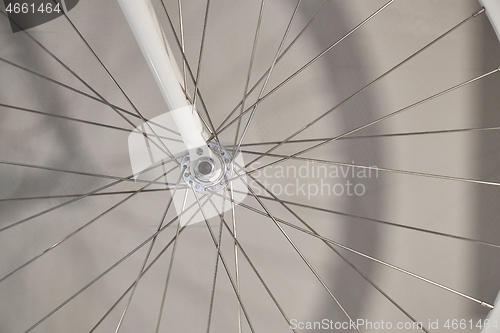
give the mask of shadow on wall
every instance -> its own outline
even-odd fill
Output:
[[[373,79],[366,75],[367,54],[365,46],[358,43],[350,43],[347,48],[340,45],[324,56],[328,59],[328,67],[331,72],[337,100],[341,102]],[[370,305],[365,296],[374,288],[367,283],[359,283],[363,278],[333,251],[326,249],[337,264],[328,271],[325,280],[338,300],[354,320],[362,317]],[[379,226],[373,223],[366,223],[335,215],[324,216],[332,223],[342,223],[345,229],[341,237],[334,234],[331,238],[351,247],[371,254],[376,257],[380,247],[381,235]],[[381,109],[371,91],[367,90],[356,98],[355,105],[350,101],[334,112],[326,121],[334,121],[338,131],[336,134],[342,134],[374,119],[373,114],[380,114]],[[336,198],[332,198],[332,207],[342,212],[355,212],[355,215],[377,217],[387,204],[380,190],[384,188],[383,179],[367,178],[362,180],[367,192],[360,201],[360,197],[342,198],[344,204],[340,206],[335,203]],[[346,161],[360,161],[359,164],[382,165],[384,158],[380,140],[342,140],[342,157],[333,160]],[[332,32],[346,32],[353,28],[353,22],[345,15],[338,15],[345,10],[345,3],[332,1],[322,15],[322,19],[314,33],[318,39],[333,43]],[[318,306],[313,312],[314,318],[321,320],[325,318],[338,322],[346,322],[346,317],[339,307],[327,292],[322,292],[318,297]],[[373,277],[377,263],[365,262],[362,268],[363,274]],[[338,251],[349,260],[353,258],[347,251]],[[340,141],[331,143],[328,148],[333,150]],[[351,112],[355,109],[370,112]],[[378,3],[373,6],[379,8],[383,3]],[[348,179],[355,184],[357,179]],[[357,283],[348,283],[353,280]]]

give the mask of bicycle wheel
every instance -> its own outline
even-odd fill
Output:
[[[405,1],[238,2],[156,1],[152,3],[180,70],[180,80],[207,127],[232,155],[240,142],[248,187],[245,199],[232,207],[230,185],[212,196],[226,196],[223,219],[218,214],[183,228],[179,222],[184,214],[175,210],[169,198],[190,192],[182,179],[175,182],[163,175],[179,168],[175,161],[166,159],[156,175],[133,180],[127,139],[134,128],[168,111],[116,0],[80,2],[68,15],[27,31],[13,34],[8,19],[2,20],[1,81],[1,221],[2,271],[0,278],[2,332],[162,332],[213,332],[432,331],[458,330],[469,333],[496,329],[496,319],[485,321],[498,293],[500,232],[496,223],[498,187],[497,121],[499,40],[477,1]],[[210,196],[199,194],[200,205],[208,210]],[[197,210],[196,202],[183,208]]]

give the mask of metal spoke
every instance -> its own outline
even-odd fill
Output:
[[[213,310],[215,294],[217,280],[219,263],[219,259],[221,252],[221,246],[223,227],[222,228],[225,201],[225,195],[222,205],[222,212],[219,212],[220,221],[219,228],[219,232],[217,246],[217,252],[213,279],[211,295],[209,309],[209,314],[207,324],[207,328],[206,333],[210,332]],[[236,285],[238,294],[241,295],[239,292],[238,285]],[[213,204],[212,200],[209,201]],[[214,206],[216,210],[218,209]]]
[[[334,245],[357,255],[378,263],[390,268],[394,269],[400,272],[408,275],[438,287],[475,302],[481,305],[490,309],[493,309],[493,305],[470,296],[451,288],[444,285],[423,277],[419,275],[376,258],[334,241],[322,236],[316,234],[287,222],[281,221],[281,223],[315,237],[328,242]]]
[[[124,181],[125,180],[119,180],[104,186],[92,191],[60,204],[40,212],[18,221],[10,224],[4,227],[0,228],[0,233],[5,231],[13,227],[15,227],[48,213],[56,210],[72,203],[80,200],[93,194],[105,189],[116,185]],[[131,175],[129,179],[133,177]]]
[[[254,329],[245,307],[239,294],[236,287],[235,283],[229,270],[228,266],[222,253],[218,252],[219,259],[220,258],[230,282],[233,289],[244,314],[250,329],[252,333],[255,333]],[[218,247],[217,240],[212,228],[209,223],[202,208],[200,201],[194,190],[192,192],[200,209],[209,232],[216,248]],[[212,196],[209,196],[209,200],[210,198]]]
[[[306,64],[283,81],[270,91],[260,98],[252,105],[237,117],[235,118],[225,126],[217,130],[218,135],[225,130],[230,126],[236,121],[243,116],[253,108],[275,92],[282,87],[296,76],[315,62],[332,49],[373,18],[385,9],[396,0],[391,0],[383,6],[360,23],[354,28],[346,34],[340,39],[331,45],[326,49]]]
[[[485,12],[483,7],[482,9],[473,14],[433,40],[403,60],[381,75],[376,78],[360,89],[342,101],[332,108],[304,126],[282,141],[275,146],[265,152],[270,152],[275,150],[280,146],[289,141],[331,113],[336,110],[345,103],[357,96],[368,88],[408,62],[441,40],[446,36],[460,27],[474,18]],[[260,158],[255,158],[250,164],[258,160]]]
[[[12,22],[28,37],[44,51],[64,68],[71,74],[76,78],[104,102],[108,103],[108,101],[101,95],[89,84],[84,80],[74,71],[61,60],[52,52],[48,49],[35,38],[28,32],[20,27],[17,22],[11,18],[4,12],[0,10],[3,15]],[[127,122],[133,126],[134,124],[130,122],[130,120],[123,115],[119,110],[111,106],[114,111]]]
[[[351,136],[340,138],[340,140],[359,139],[383,138],[392,137],[418,136],[423,135],[445,134],[456,133],[474,132],[481,131],[486,131],[499,130],[500,126],[495,126],[493,127],[482,127],[470,128],[452,129],[442,130],[422,131],[412,132],[392,133],[373,135],[365,135]]]
[[[183,42],[179,40],[173,23],[166,7],[164,0],[160,0],[172,31],[175,38],[178,46],[181,51],[181,53],[183,60],[183,64],[187,70],[192,81],[196,83],[196,80],[192,70],[187,59],[184,49]],[[208,115],[208,109],[206,105],[200,90],[198,88],[195,92],[199,99],[206,114]],[[201,120],[203,124],[212,136],[214,132],[211,127],[200,113],[199,115]],[[187,89],[187,84],[183,89],[187,99],[191,101]],[[190,102],[194,105],[194,101]]]
[[[125,307],[115,330],[115,333],[118,333],[124,320],[131,303],[136,290],[139,283],[143,275],[144,270],[146,266],[155,244],[157,239],[156,235],[151,242],[144,260],[131,292]],[[167,214],[173,202],[173,200],[178,189],[178,185],[181,183],[182,177],[182,172],[178,179],[177,184],[165,209],[157,229],[158,232],[162,227],[164,222]],[[176,244],[178,238],[176,236]],[[173,248],[175,249],[175,243]]]
[[[65,84],[61,82],[48,77],[33,70],[31,70],[25,67],[10,61],[0,56],[0,61],[22,70],[36,76],[48,81],[65,88],[102,104],[118,110],[123,113],[125,113],[131,116],[138,118],[138,116],[131,112],[125,109],[105,101]]]
[[[1,283],[8,278],[14,274],[32,263],[43,256],[82,231],[91,225],[95,222],[114,210],[129,200],[136,195],[140,193],[149,186],[152,185],[153,181],[151,183],[144,186],[140,189],[135,191],[131,194],[106,210],[77,229],[55,243],[40,253],[29,260],[12,271],[1,278],[0,279],[0,283]],[[154,180],[156,180],[164,176],[161,175]]]
[[[99,63],[102,68],[107,74],[116,87],[120,90],[121,94],[125,97],[128,102],[133,108],[139,117],[145,122],[146,121],[140,112],[136,107],[129,97],[108,69],[94,50],[73,22],[69,17],[65,11],[64,16],[73,29],[86,46],[88,49]],[[54,3],[57,4],[57,0],[53,0]]]
[[[96,122],[84,120],[70,117],[54,114],[49,113],[21,107],[11,105],[0,103],[0,106],[3,107],[27,112],[56,118],[83,123],[96,126],[103,127],[130,133],[130,130],[125,128]]]
[[[86,193],[73,199],[64,202],[60,204],[40,212],[18,221],[10,224],[4,227],[0,228],[0,233],[13,227],[15,227],[34,219],[38,217],[61,208],[70,204],[78,201],[98,192],[116,185],[133,178],[133,174],[127,177],[119,179],[111,183]],[[149,171],[159,167],[160,164],[156,164],[144,170],[143,172]]]
[[[87,176],[106,179],[127,181],[132,182],[136,182],[149,183],[149,181],[137,179],[137,180],[132,179],[132,177],[123,177],[108,175],[93,173],[72,170],[68,170],[57,168],[50,167],[46,166],[35,165],[26,163],[13,162],[13,161],[0,160],[0,164],[13,166],[30,168],[34,169],[50,171],[72,174]],[[164,185],[168,186],[173,184],[162,182],[155,182],[154,184],[160,185]],[[180,156],[176,159],[181,158]]]
[[[21,29],[28,37],[40,47],[50,56],[81,82],[93,92],[97,96],[104,102],[110,105],[114,111],[118,114],[134,128],[136,127],[131,121],[118,111],[118,108],[116,108],[107,102],[102,95],[101,95],[94,89],[85,81],[63,62],[57,57],[49,50],[29,33],[22,29]],[[133,107],[137,114],[147,125],[160,142],[165,148],[168,152],[168,149],[164,143],[160,140],[151,126],[139,111],[103,63],[86,40],[73,23],[68,17],[66,12],[64,10],[64,14],[66,18],[71,25],[85,44],[96,58],[111,79],[114,83],[119,89],[130,104]],[[3,15],[8,18],[7,14],[1,11]],[[19,25],[15,21],[11,21],[14,22],[19,28]],[[57,0],[53,0],[55,4],[57,4]],[[146,137],[148,141],[151,138]]]
[[[247,78],[245,84],[242,101],[241,103],[240,114],[243,112],[248,91],[249,84],[252,72],[253,65],[258,42],[259,36],[262,20],[264,9],[265,4],[265,0],[262,0],[261,3],[254,39],[252,49],[249,66],[247,74]],[[237,144],[241,123],[241,117],[238,121],[234,142],[235,146]],[[239,330],[241,333],[241,326]]]
[[[95,330],[107,317],[125,297],[132,289],[135,283],[135,280],[125,291],[104,315],[89,332],[90,333],[94,332]],[[150,269],[158,260],[168,249],[175,241],[178,236],[174,236],[160,252],[144,270],[142,275],[143,275],[149,271]],[[179,231],[179,235],[183,230],[184,232],[185,227]]]
[[[10,61],[0,56],[0,61],[38,77],[67,89],[102,104],[110,107],[115,110],[119,110],[121,112],[129,115],[136,118],[140,118],[138,115],[118,106],[84,92],[47,76]],[[148,121],[148,123],[178,135],[180,135],[179,133],[168,128],[162,125],[158,124],[153,121]],[[135,126],[133,123],[129,122],[131,126]]]
[[[239,242],[235,233],[231,229],[225,220],[226,219],[222,219],[222,221],[227,230],[231,235],[237,247],[241,252],[249,264],[263,286],[286,321],[290,329],[294,332],[297,331],[291,327],[289,318],[284,311],[282,307],[264,280],[259,272],[256,268],[253,262],[249,257]],[[225,195],[223,196],[217,193],[213,194],[221,198],[226,199]],[[233,206],[235,202],[233,197],[231,197],[230,200]],[[213,205],[217,211],[217,208],[212,201],[212,205]],[[239,322],[239,331],[242,325]],[[238,309],[242,309],[240,305]],[[233,229],[234,231],[234,223],[233,225]],[[238,291],[239,294],[239,288]]]
[[[207,0],[206,8],[205,12],[202,36],[199,55],[198,60],[196,78],[194,82],[195,86],[194,90],[193,107],[192,113],[195,107],[198,94],[200,76],[202,68],[202,64],[203,54],[205,43],[206,34],[210,4],[210,0]],[[215,127],[207,110],[205,109],[208,121],[212,132],[217,142],[220,142],[217,135],[215,131]]]
[[[178,0],[179,18],[180,37],[181,47],[181,51],[184,55],[185,51],[184,28],[183,20],[182,7],[182,0]],[[183,58],[183,78],[184,88],[187,93],[187,75],[186,62]]]
[[[150,269],[166,251],[175,241],[180,234],[184,231],[189,223],[193,218],[192,216],[184,227],[180,228],[179,233],[174,236],[169,242],[162,250],[152,261],[146,268],[143,273],[143,275],[150,270]],[[95,330],[107,317],[116,307],[132,289],[135,283],[135,280],[124,292],[96,324],[92,329],[90,333],[94,332]],[[194,203],[185,210],[179,215],[179,221],[182,217],[182,214],[188,209],[194,207]],[[176,221],[178,219],[174,219],[169,222],[170,224]],[[199,209],[195,211],[195,215],[199,210]]]
[[[263,95],[276,64],[278,58],[280,54],[285,42],[292,25],[297,13],[302,0],[299,0],[290,19],[285,32],[279,46],[269,71],[264,81],[263,85],[259,94],[257,100],[261,99]],[[258,103],[253,106],[248,120],[244,128],[241,136],[239,140],[236,148],[234,151],[234,155],[236,155],[243,140],[247,132],[251,122],[254,116],[258,106]],[[242,110],[241,114],[244,112]]]
[[[165,230],[178,219],[180,215],[178,215],[156,232],[132,250],[95,278],[59,305],[38,321],[27,330],[24,333],[30,332],[46,320],[75,298],[94,284],[118,266],[135,253],[151,241],[155,237],[157,236]],[[187,211],[191,208],[196,204],[194,203],[185,210]]]
[[[278,63],[291,48],[296,42],[304,33],[307,29],[316,19],[326,7],[332,0],[327,0],[324,4],[320,9],[309,21],[305,26],[291,42],[280,55],[275,63]],[[223,126],[238,109],[244,103],[243,98],[228,115],[219,126],[217,129],[218,130]],[[246,99],[257,87],[265,78],[270,70],[268,69],[253,86],[244,97]]]
[[[293,158],[318,148],[326,144],[340,139],[361,130],[383,121],[406,111],[420,105],[467,85],[487,77],[500,71],[500,68],[496,68],[496,69],[484,74],[471,79],[435,94],[398,110],[388,114],[375,120],[355,128],[349,131],[312,146],[302,150],[289,156],[284,157],[278,160],[268,164],[262,166],[258,168],[247,172],[248,173],[255,172],[266,167],[277,164],[282,162]]]
[[[290,201],[285,200],[281,199],[275,199],[271,197],[260,195],[256,195],[260,198],[266,200],[274,201],[285,204],[309,209],[313,210],[337,215],[372,222],[379,224],[410,230],[418,232],[426,233],[449,238],[465,241],[495,248],[500,248],[500,244],[493,243],[470,238],[460,236],[448,233],[440,232],[432,230],[406,225],[386,221],[353,214],[346,213],[325,208],[318,207]],[[236,191],[242,193],[244,192]]]
[[[268,294],[271,298],[278,309],[287,323],[292,332],[296,332],[296,330],[291,327],[290,319],[283,309],[281,305],[277,300],[275,296],[272,292],[259,272],[256,268],[254,264],[237,239],[235,234],[231,230],[227,223],[223,220],[226,228],[233,238],[238,248],[241,252],[247,261]]]
[[[366,124],[344,133],[336,137],[300,152],[297,154],[302,154],[325,144],[331,141],[337,140],[341,138],[371,126],[401,113],[420,105],[439,97],[472,83],[487,77],[500,71],[500,67],[493,70],[484,74],[471,79],[435,94],[412,104],[408,106],[391,113]]]
[[[159,148],[163,151],[170,157],[173,157],[168,148],[163,141],[158,138],[158,136],[151,126],[150,122],[145,118],[132,101],[102,61],[94,50],[69,17],[67,13],[63,10],[64,16],[69,23],[72,27],[74,31],[78,34],[79,38],[82,40],[89,50],[105,71],[111,80],[132,107],[136,113],[140,118],[152,132],[165,149],[166,151],[157,146]],[[155,144],[155,142],[146,137],[146,139],[150,141]],[[57,4],[57,0],[53,0],[54,3]]]
[[[465,294],[446,286],[401,268],[361,252],[320,235],[318,235],[310,231],[299,227],[294,224],[273,216],[266,211],[262,211],[248,205],[240,203],[239,205],[261,215],[268,217],[274,221],[292,228],[322,240],[348,251],[357,255],[365,258],[413,277],[463,297],[490,309],[493,309],[493,305]],[[253,197],[257,198],[260,196],[255,196]]]
[[[35,200],[51,199],[66,198],[82,196],[84,194],[81,193],[77,194],[55,195],[40,196],[24,197],[20,197],[8,198],[0,199],[0,202],[16,201]],[[130,194],[135,192],[135,190],[129,190],[127,191],[115,191],[109,192],[95,193],[88,196],[91,197],[96,196],[117,195]],[[141,193],[149,193],[170,191],[174,188],[170,187],[164,187],[166,188],[155,189],[151,189],[142,191]],[[179,186],[178,189],[186,189],[188,186]]]
[[[81,82],[103,101],[107,104],[119,115],[133,127],[135,128],[135,125],[119,111],[117,107],[111,104],[101,95],[77,74],[42,44],[35,38],[30,34],[22,29],[23,32],[44,51],[55,60],[76,78]],[[97,55],[84,38],[73,23],[68,17],[66,12],[64,12],[66,19],[70,22],[72,26],[87,46],[97,59],[101,65],[115,84],[120,90],[132,106],[141,119],[146,123],[146,120],[125,93],[118,83],[111,74],[101,61]],[[148,122],[147,125],[166,149],[168,152],[168,149],[162,141],[158,137]],[[2,11],[1,11],[4,16],[9,17]],[[11,20],[15,24],[19,26],[15,21]],[[85,96],[88,97],[87,93]],[[150,140],[149,137],[146,139]],[[54,1],[57,4],[55,0]]]
[[[182,229],[181,226],[181,217],[177,224],[176,235],[172,252],[170,259],[167,276],[166,278],[165,285],[162,297],[156,329],[156,333],[159,333],[161,323],[161,319],[164,311],[164,307],[167,293],[170,280],[172,271],[173,264],[176,252],[179,235]],[[182,206],[181,213],[184,212],[187,199],[189,191],[186,190]]]
[[[270,152],[277,148],[283,144],[288,142],[294,137],[301,133],[311,126],[331,113],[337,109],[345,103],[367,89],[371,86],[415,57],[442,39],[449,34],[454,31],[467,22],[485,12],[483,8],[478,11],[469,17],[459,23],[423,47],[375,79],[345,99],[335,106],[300,129],[284,140],[277,143],[277,146],[267,151]],[[250,163],[251,165],[255,160]],[[220,127],[217,129],[220,130]]]
[[[348,318],[351,324],[356,322],[352,319],[343,306],[333,293],[311,264],[293,241],[290,237],[281,226],[278,221],[274,216],[263,203],[253,190],[244,179],[241,178],[241,180],[245,185],[248,190],[255,199],[264,210],[267,214],[267,215],[274,223],[279,230],[287,240],[311,271],[315,276],[331,297],[347,318]],[[356,330],[360,333],[361,332],[356,325]]]
[[[411,315],[399,304],[386,293],[376,284],[367,276],[355,265],[338,251],[337,249],[327,242],[323,240],[324,244],[326,245],[335,253],[346,263],[352,268],[366,281],[370,284],[389,301],[394,305],[404,314],[411,320],[415,323],[420,323]],[[260,182],[251,175],[248,176],[254,181],[272,197],[276,201],[289,212],[298,220],[310,231],[316,235],[320,235],[317,231],[285,203],[282,201]],[[426,328],[422,326],[422,330],[427,333],[430,333]]]
[[[231,214],[233,233],[234,242],[233,246],[234,250],[235,268],[235,273],[236,285],[238,293],[240,293],[240,279],[239,272],[238,249],[237,234],[236,217],[234,195],[233,182],[229,182],[229,187],[231,202]],[[238,316],[238,333],[242,333],[241,307],[239,303],[238,304],[237,312]],[[224,201],[226,198],[224,195]],[[225,225],[225,220],[224,223]]]
[[[371,166],[359,165],[351,163],[339,162],[324,160],[320,159],[300,157],[292,155],[292,156],[277,154],[270,153],[266,154],[257,152],[249,151],[242,151],[245,153],[268,156],[273,157],[284,159],[284,158],[303,161],[307,161],[312,162],[345,167],[350,167],[358,169],[378,171],[399,174],[439,179],[456,181],[470,183],[496,186],[500,186],[500,182],[487,181],[443,175],[411,171],[394,169],[387,168],[375,166]],[[258,169],[255,169],[248,172],[252,172]]]
[[[349,136],[340,138],[337,140],[367,139],[378,138],[396,137],[415,136],[425,135],[459,133],[472,132],[489,131],[500,130],[500,126],[494,126],[492,127],[483,127],[467,128],[455,129],[439,130],[425,131],[407,132],[391,133],[368,135]],[[245,143],[240,146],[242,147],[264,146],[267,145],[276,145],[281,143],[288,144],[306,143],[326,141],[332,138],[313,138],[315,139],[310,139],[290,140],[286,142],[280,141],[270,141],[249,143]],[[225,146],[230,148],[232,146]]]

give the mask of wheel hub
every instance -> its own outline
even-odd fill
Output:
[[[203,194],[208,194],[220,191],[226,187],[233,172],[232,159],[230,154],[224,147],[216,143],[210,142],[206,144],[213,153],[212,157],[202,156],[192,162],[189,154],[183,157],[181,164],[183,172],[183,178],[187,185],[194,189],[196,191]]]

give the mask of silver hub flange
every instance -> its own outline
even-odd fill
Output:
[[[205,156],[203,156],[194,161],[193,166],[189,154],[183,157],[181,164],[183,174],[183,178],[187,185],[194,189],[196,191],[203,194],[208,194],[220,191],[226,187],[233,173],[232,159],[231,156],[226,149],[217,143],[210,142],[206,143],[213,153],[213,158]],[[217,161],[212,158],[218,159]]]

